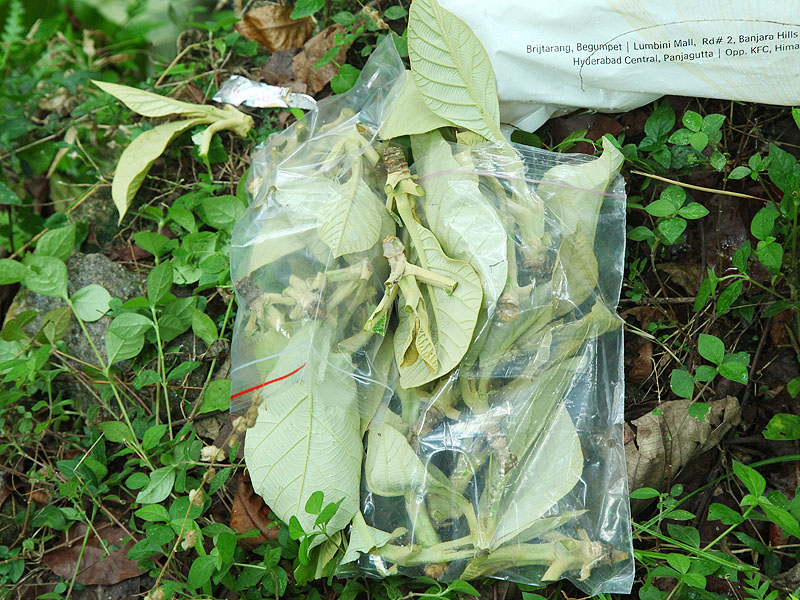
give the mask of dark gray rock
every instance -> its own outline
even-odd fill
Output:
[[[98,284],[105,288],[111,296],[125,301],[140,294],[141,290],[140,282],[137,276],[101,254],[76,254],[67,261],[68,279],[68,291],[71,296],[80,289],[91,284]],[[25,326],[27,335],[34,336],[40,329],[46,313],[54,309],[65,307],[66,303],[62,299],[39,295],[22,288],[8,310],[6,320],[12,319],[23,311],[34,310],[40,314]],[[63,339],[70,355],[86,363],[97,365],[98,361],[89,341],[76,321],[73,319]],[[107,316],[91,323],[86,323],[87,330],[98,350],[105,355],[104,334],[112,318]]]

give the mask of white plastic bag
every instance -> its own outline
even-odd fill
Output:
[[[641,106],[665,94],[719,98],[791,106],[800,103],[800,14],[797,3],[778,0],[729,0],[725,2],[698,2],[694,0],[665,0],[657,2],[632,2],[620,0],[564,0],[546,5],[528,0],[507,0],[491,3],[480,0],[441,0],[441,4],[469,25],[488,52],[497,78],[502,121],[532,132],[553,115],[583,108],[615,113]]]

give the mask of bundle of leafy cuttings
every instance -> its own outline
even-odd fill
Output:
[[[357,558],[376,573],[417,572],[444,579],[506,576],[517,567],[538,567],[540,580],[555,580],[568,573],[585,580],[596,566],[615,564],[630,557],[580,528],[587,511],[579,493],[562,503],[583,478],[584,458],[578,433],[565,401],[595,362],[596,339],[622,323],[600,293],[595,237],[606,190],[615,179],[623,157],[607,139],[597,159],[549,164],[533,187],[529,156],[505,140],[500,129],[495,77],[484,49],[467,26],[432,0],[413,0],[409,20],[410,72],[376,55],[350,94],[320,105],[320,113],[274,136],[253,160],[249,185],[255,199],[234,233],[231,265],[241,309],[234,341],[234,389],[254,389],[251,408],[259,414],[246,436],[245,457],[255,489],[301,543],[298,579],[346,572]],[[380,76],[396,70],[391,91],[381,84]],[[603,531],[627,525],[609,516]]]

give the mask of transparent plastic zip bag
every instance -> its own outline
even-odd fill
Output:
[[[444,580],[490,577],[537,585],[566,577],[587,593],[629,592],[633,575],[628,496],[622,437],[623,410],[622,323],[615,313],[623,272],[625,196],[613,148],[599,158],[558,154],[516,145],[497,146],[460,135],[462,143],[450,143],[434,132],[412,143],[417,180],[426,192],[416,212],[452,255],[459,255],[459,244],[468,244],[484,285],[484,303],[470,348],[452,373],[425,386],[407,389],[396,383],[368,430],[361,512],[377,540],[391,534],[390,541],[361,559],[358,566],[374,574],[425,575]],[[501,224],[501,240],[493,240],[492,222]],[[505,242],[506,253],[493,254]]]
[[[379,139],[407,75],[390,39],[378,46],[351,91],[319,102],[319,108],[269,140],[254,154],[247,185],[253,200],[233,232],[231,271],[239,305],[232,347],[232,408],[246,414],[245,458],[254,488],[278,517],[308,533],[310,576],[357,573],[427,575],[443,580],[491,577],[529,583],[568,578],[589,593],[630,591],[633,569],[622,433],[622,364],[620,319],[615,315],[623,268],[625,203],[616,150],[608,147],[600,158],[556,154],[510,144],[491,144],[472,133],[446,128],[411,136],[404,148]],[[316,494],[337,508],[321,534]]]
[[[376,133],[390,104],[393,83],[405,73],[394,46],[383,44],[374,53],[351,92],[319,102],[319,107],[282,132],[273,135],[253,154],[248,181],[251,204],[234,229],[231,250],[231,271],[238,303],[231,353],[232,412],[246,412],[250,425],[245,440],[245,454],[254,488],[285,523],[295,514],[306,531],[313,531],[315,518],[303,510],[314,492],[323,492],[326,500],[342,502],[328,528],[340,533],[358,511],[364,430],[386,391],[390,362],[385,338],[363,331],[363,325],[380,297],[388,269],[381,253],[381,241],[395,226],[384,204]]]

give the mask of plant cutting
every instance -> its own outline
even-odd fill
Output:
[[[609,481],[625,480],[618,428],[620,320],[615,313],[623,239],[624,196],[616,192],[621,153],[606,139],[600,157],[573,159],[512,145],[501,134],[495,78],[485,52],[469,29],[434,0],[414,0],[409,19],[410,72],[404,69],[390,45],[379,46],[352,92],[321,103],[318,113],[271,138],[254,158],[249,184],[253,200],[233,235],[232,272],[241,306],[234,346],[234,397],[259,401],[259,416],[245,441],[245,456],[254,486],[277,516],[302,532],[315,532],[317,517],[303,508],[316,493],[338,506],[324,533],[307,537],[308,562],[300,576],[345,572],[353,562],[374,574],[423,574],[439,579],[497,577],[532,583],[570,577],[591,591],[624,590],[632,577],[625,488],[609,488]],[[349,544],[338,532],[350,529]]]
[[[227,104],[221,108],[215,106],[191,104],[128,86],[100,81],[92,81],[96,86],[123,102],[127,107],[140,115],[153,118],[180,115],[183,120],[165,122],[141,133],[125,149],[119,159],[112,184],[112,198],[122,220],[148,172],[157,158],[162,155],[169,143],[182,133],[192,128],[205,125],[205,129],[195,134],[192,138],[198,149],[199,156],[203,159],[207,157],[213,135],[225,129],[245,137],[254,125],[252,117]]]

